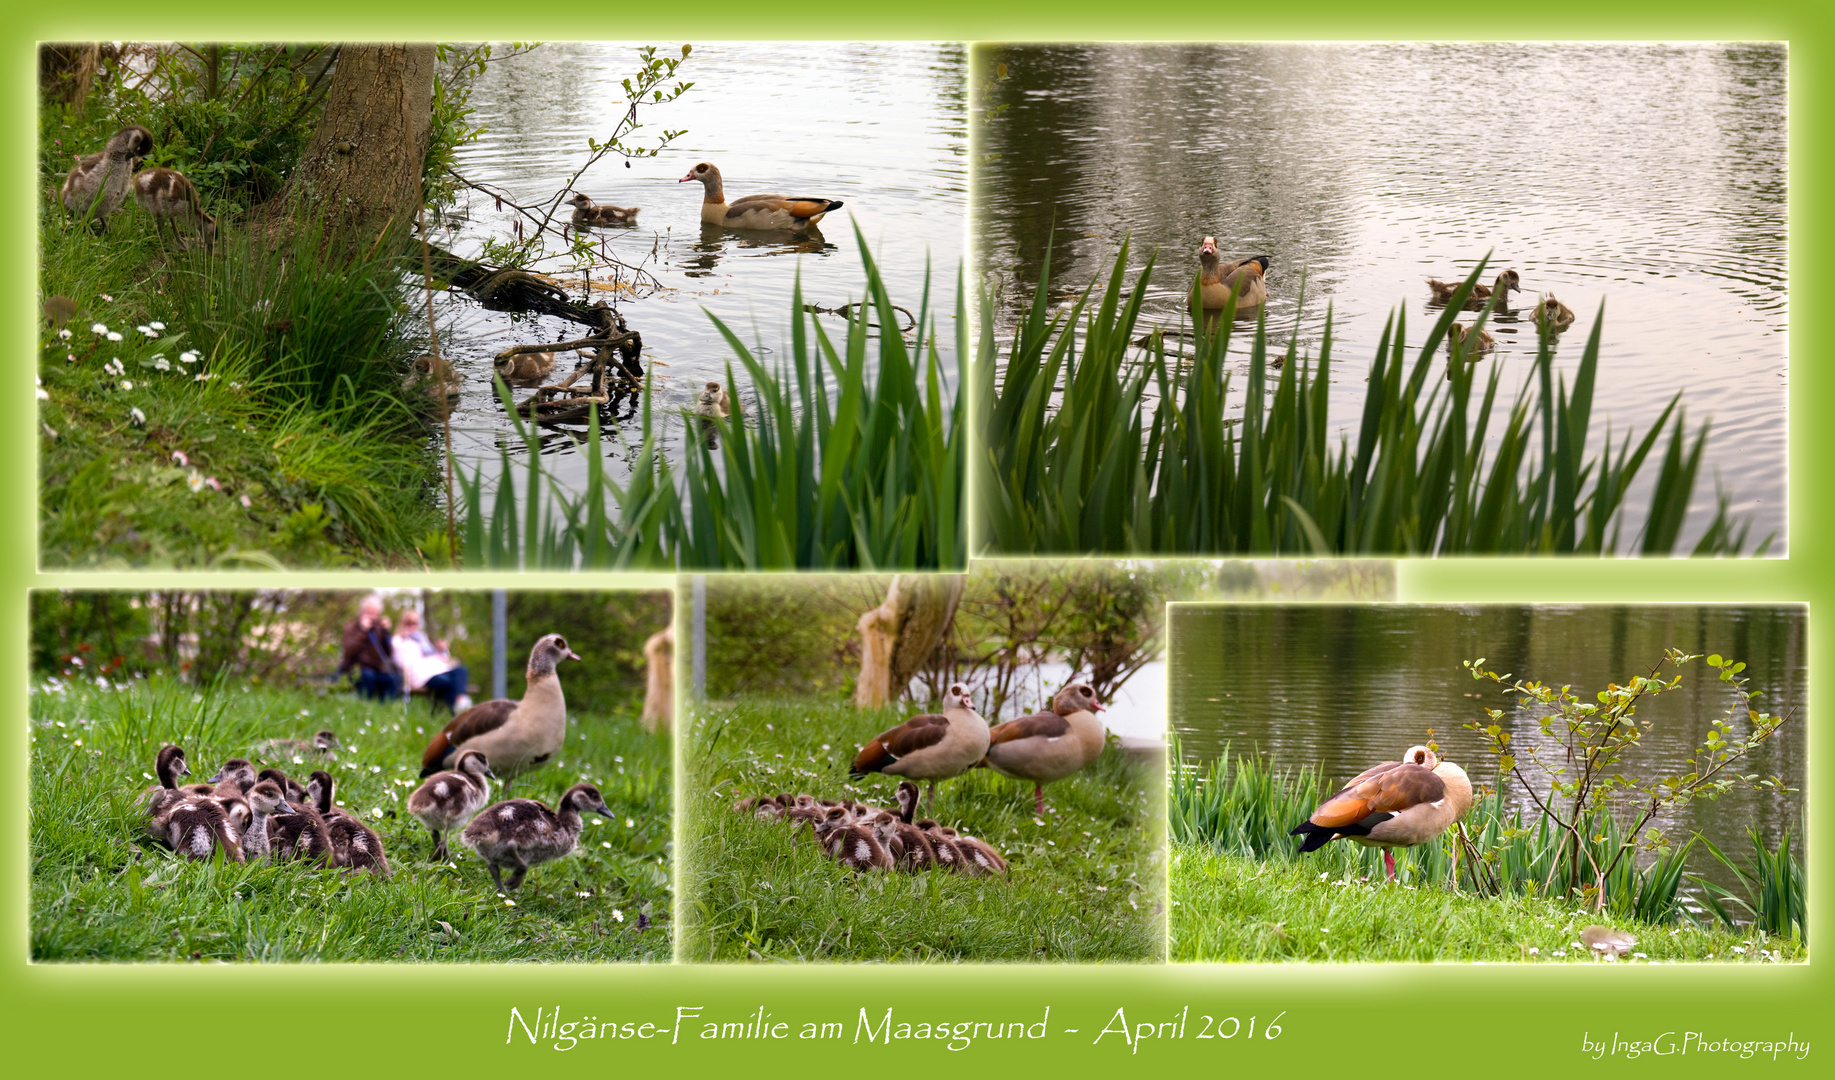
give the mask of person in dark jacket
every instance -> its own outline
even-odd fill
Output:
[[[353,668],[357,668],[356,690],[361,697],[384,701],[395,700],[401,693],[400,673],[392,654],[390,623],[382,614],[382,600],[372,594],[363,600],[358,617],[344,628],[342,643],[343,651],[338,671],[340,676]]]

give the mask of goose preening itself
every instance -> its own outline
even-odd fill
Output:
[[[420,392],[435,396],[444,396],[449,402],[461,397],[462,379],[447,359],[424,354],[414,358],[402,380],[403,390],[411,393]],[[548,365],[552,368],[552,358]],[[506,382],[513,381],[506,377]]]
[[[1396,878],[1391,848],[1416,846],[1434,838],[1465,816],[1474,798],[1468,777],[1458,765],[1442,761],[1427,746],[1412,746],[1401,761],[1384,762],[1358,775],[1289,833],[1305,837],[1300,852],[1312,851],[1341,836],[1363,845],[1382,847],[1389,880]]]
[[[695,414],[705,419],[727,419],[730,415],[730,399],[724,387],[718,381],[708,381],[698,396],[694,410]]]
[[[1482,308],[1494,293],[1500,293],[1497,306],[1500,310],[1507,307],[1509,291],[1521,291],[1519,274],[1512,269],[1506,269],[1499,274],[1492,286],[1476,282],[1464,305],[1466,309],[1474,310]],[[1432,302],[1442,304],[1449,303],[1463,281],[1443,281],[1429,278],[1427,282],[1432,294]]]
[[[497,699],[480,703],[456,716],[428,745],[422,756],[422,778],[455,767],[460,751],[476,748],[487,757],[493,774],[506,781],[549,761],[562,748],[566,730],[566,705],[555,666],[564,659],[580,660],[560,634],[549,634],[538,640],[532,648],[526,670],[526,691],[522,700]]]
[[[944,696],[944,713],[919,715],[898,726],[881,733],[864,746],[851,764],[850,775],[860,777],[874,771],[929,782],[925,803],[927,807],[934,797],[935,781],[960,775],[986,757],[989,747],[989,729],[984,719],[973,710],[967,685],[956,682]]]
[[[1532,318],[1538,327],[1546,327],[1555,332],[1563,331],[1575,322],[1575,313],[1552,294],[1543,295],[1532,311]]]
[[[596,812],[608,818],[612,816],[597,788],[587,783],[577,783],[565,793],[554,811],[531,799],[512,799],[493,804],[476,815],[461,833],[462,842],[486,861],[499,893],[516,890],[530,867],[566,856],[574,849],[582,828],[582,812]],[[500,872],[507,867],[513,872],[506,887]]]
[[[280,738],[270,739],[256,745],[251,751],[252,756],[267,761],[283,761],[302,763],[306,760],[316,758],[335,761],[341,745],[335,732],[322,728],[309,739]]]
[[[1089,685],[1080,682],[1064,688],[1054,699],[1051,710],[1014,719],[991,727],[986,763],[1001,775],[1034,782],[1036,814],[1044,815],[1043,785],[1071,775],[1093,763],[1101,755],[1106,743],[1106,729],[1094,713],[1105,710]]]
[[[438,861],[448,855],[445,833],[468,823],[487,800],[489,794],[488,779],[491,774],[486,755],[475,749],[460,752],[454,769],[434,774],[411,793],[407,803],[408,812],[430,830],[434,843],[431,858]]]
[[[115,133],[100,152],[81,157],[68,173],[61,189],[61,201],[68,212],[79,217],[88,214],[92,216],[92,225],[99,230],[106,228],[106,219],[122,205],[133,185],[133,175],[140,161],[153,152],[154,144],[151,132],[145,127],[130,125]]]
[[[1202,307],[1206,310],[1216,310],[1224,308],[1233,292],[1237,293],[1237,311],[1259,307],[1267,298],[1265,275],[1271,257],[1264,255],[1252,256],[1225,263],[1221,261],[1215,236],[1205,236],[1202,241],[1199,254],[1200,267],[1199,290]]]
[[[634,223],[639,211],[639,207],[623,208],[608,204],[595,204],[585,193],[576,193],[568,202],[575,208],[569,223],[575,227]]]
[[[493,364],[495,372],[508,384],[523,387],[537,385],[546,379],[554,370],[557,354],[553,351],[533,352],[508,352],[495,358]]]
[[[745,196],[730,204],[726,203],[720,171],[709,162],[696,164],[679,182],[700,181],[705,187],[700,219],[705,223],[740,230],[801,230],[816,225],[825,214],[842,207],[843,201],[813,197],[790,197],[774,194]]]

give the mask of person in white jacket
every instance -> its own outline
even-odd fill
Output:
[[[393,658],[407,686],[413,690],[425,689],[436,702],[455,713],[470,707],[471,701],[467,694],[468,670],[451,656],[446,640],[431,641],[425,632],[418,612],[408,609],[399,616],[397,630],[392,640]]]

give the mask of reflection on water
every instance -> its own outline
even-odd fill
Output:
[[[793,288],[800,276],[805,302],[833,308],[862,296],[865,272],[852,230],[860,228],[896,301],[916,308],[928,269],[935,269],[932,302],[948,312],[962,247],[966,194],[965,52],[960,45],[909,43],[699,42],[677,75],[697,85],[677,102],[642,111],[637,143],[666,127],[687,132],[655,159],[600,161],[573,186],[599,203],[641,208],[636,223],[588,229],[596,244],[655,277],[662,288],[609,295],[644,341],[644,360],[656,379],[655,412],[662,454],[678,457],[690,427],[683,415],[706,380],[726,381],[731,350],[707,316],[716,313],[768,366],[785,357]],[[525,202],[547,201],[588,156],[587,139],[606,137],[626,108],[620,81],[635,65],[635,46],[577,42],[544,45],[531,54],[490,66],[471,99],[486,134],[460,152],[459,171]],[[468,302],[447,297],[440,306],[441,336],[466,382],[453,419],[453,445],[461,463],[495,473],[501,444],[518,458],[524,453],[490,387],[491,357],[510,345],[576,338],[581,328],[554,318],[487,312]],[[728,199],[768,192],[836,198],[847,204],[805,234],[737,233],[701,223],[702,185],[677,181],[703,159],[722,168]],[[511,236],[513,211],[474,191],[440,221],[440,243],[475,258],[487,239]],[[640,398],[629,397],[613,406],[618,418],[605,432],[608,477],[622,484],[637,463]],[[551,432],[542,437],[546,466],[568,484],[582,484],[586,469],[577,438]],[[941,325],[945,372],[954,372],[953,335]],[[749,385],[740,367],[739,395],[752,416]],[[840,318],[820,319],[831,337],[845,332]]]
[[[1557,364],[1572,370],[1602,302],[1606,305],[1593,438],[1647,428],[1679,389],[1692,421],[1712,418],[1713,431],[1686,540],[1711,517],[1717,472],[1758,538],[1786,527],[1786,51],[1783,45],[1484,44],[1072,46],[978,48],[976,83],[1001,62],[1009,72],[983,102],[1007,108],[977,123],[976,248],[979,269],[1007,288],[998,320],[1009,328],[1041,275],[1049,243],[1052,282],[1078,292],[1111,264],[1121,239],[1132,236],[1135,269],[1159,252],[1145,322],[1177,325],[1205,234],[1217,235],[1223,259],[1269,254],[1267,322],[1280,350],[1296,328],[1306,353],[1315,353],[1329,304],[1335,316],[1333,416],[1348,426],[1360,416],[1364,374],[1388,315],[1401,306],[1416,342],[1432,318],[1425,278],[1463,277],[1483,256],[1522,275],[1521,309],[1551,292],[1580,316],[1558,345]],[[1521,384],[1536,350],[1535,327],[1520,315],[1491,320],[1500,343],[1478,372],[1497,366],[1509,391]],[[1644,508],[1655,470],[1647,470],[1629,505]]]
[[[1187,761],[1204,762],[1231,753],[1258,752],[1284,768],[1320,766],[1327,781],[1345,779],[1424,740],[1430,727],[1443,752],[1481,783],[1494,783],[1496,770],[1481,738],[1461,725],[1484,718],[1483,707],[1502,709],[1513,738],[1546,744],[1534,715],[1490,682],[1476,683],[1461,662],[1484,658],[1488,669],[1555,686],[1570,685],[1583,697],[1650,672],[1668,647],[1743,660],[1750,689],[1764,691],[1755,707],[1791,719],[1752,755],[1740,772],[1782,777],[1795,790],[1786,795],[1739,789],[1657,820],[1657,825],[1680,842],[1697,830],[1729,853],[1747,851],[1746,828],[1755,827],[1774,847],[1787,828],[1797,846],[1802,831],[1807,749],[1805,610],[1797,607],[1622,606],[1485,606],[1481,607],[1206,605],[1173,607],[1170,625],[1171,726],[1182,738]],[[1734,701],[1712,670],[1698,661],[1682,669],[1683,687],[1641,702],[1637,717],[1651,725],[1641,744],[1624,759],[1625,774],[1638,777],[1689,774],[1688,757]],[[1530,810],[1520,788],[1511,784],[1513,798]],[[1691,865],[1705,874],[1709,859]]]

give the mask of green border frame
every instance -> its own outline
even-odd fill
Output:
[[[1538,969],[1201,967],[735,968],[720,967],[260,968],[29,966],[25,960],[24,727],[20,718],[5,725],[5,865],[0,871],[0,1016],[16,1068],[128,1068],[149,1076],[215,1067],[329,1068],[368,1075],[431,1067],[461,1075],[584,1063],[589,1069],[870,1068],[949,1067],[978,1075],[1072,1064],[1134,1072],[1173,1066],[1475,1070],[1512,1077],[1592,1064],[1580,1037],[1652,1038],[1668,1031],[1704,1030],[1716,1038],[1817,1040],[1835,1001],[1824,964],[1778,969]],[[558,5],[515,15],[473,0],[383,10],[342,0],[257,14],[213,0],[149,18],[147,6],[100,0],[81,10],[15,9],[8,13],[1,137],[17,148],[33,139],[34,41],[118,36],[253,38],[361,37],[872,38],[1095,40],[1522,38],[1787,40],[1791,47],[1792,280],[1805,282],[1832,245],[1827,217],[1835,24],[1826,0],[1790,0],[1745,8],[1687,0],[1556,1],[1494,8],[1329,0],[1286,11],[1162,2],[1117,5],[940,0],[872,11],[768,8],[719,1],[640,12],[598,7],[582,17]],[[1399,587],[1403,600],[1820,602],[1830,596],[1828,507],[1820,500],[1832,447],[1830,425],[1798,423],[1792,429],[1790,559],[1743,563],[1474,560],[1402,563]],[[14,717],[24,717],[26,588],[67,585],[146,587],[196,579],[178,575],[38,575],[34,568],[36,426],[28,363],[14,363],[1,435],[15,465],[0,476],[0,499],[17,510],[17,527],[0,540],[0,669]],[[549,1044],[505,1043],[510,1008],[669,1024],[677,1007],[701,1007],[700,1021],[742,1022],[760,1009],[791,1025],[788,1039],[682,1040],[583,1042],[556,1059]],[[877,1022],[888,1006],[911,1023],[1050,1020],[1044,1040],[980,1040],[957,1052],[945,1040],[873,1045],[852,1042],[862,1008]],[[33,193],[29,171],[0,173],[7,264],[31,281]],[[1811,728],[1812,922],[1827,933],[1825,750]],[[1793,332],[1792,417],[1812,416],[1831,399],[1821,336]],[[419,576],[234,575],[223,586],[432,584]],[[588,587],[613,583],[599,576],[464,576],[464,587]],[[1128,1024],[1173,1024],[1188,1007],[1186,1038],[1147,1038],[1138,1047],[1101,1032],[1123,1008]],[[25,358],[36,315],[29,287],[10,288],[5,331]],[[1695,1054],[1639,1059],[1639,1064],[1687,1075],[1743,1065],[1738,1056]],[[1259,1017],[1256,1039],[1198,1040],[1199,1016]],[[842,1022],[844,1038],[812,1044],[794,1037],[803,1021]],[[1832,668],[1822,634],[1810,634],[1811,679]],[[1280,1038],[1264,1038],[1267,1021],[1282,1012]]]

